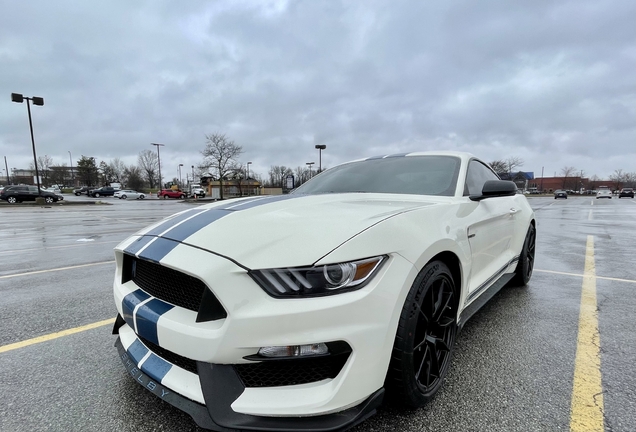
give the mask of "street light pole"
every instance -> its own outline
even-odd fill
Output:
[[[194,169],[194,165],[191,166],[192,170],[192,181],[194,184],[195,174]]]
[[[179,185],[180,189],[182,187],[182,183],[181,168],[183,165],[184,164],[179,164],[178,168],[179,174]]]
[[[319,174],[322,170],[321,165],[321,154],[322,150],[326,149],[326,145],[315,145],[315,148],[319,150],[319,168],[318,172]]]
[[[9,178],[9,172],[8,167],[7,160],[6,156],[4,156],[5,166],[7,178],[7,185],[11,184],[11,182]]]
[[[42,195],[41,194],[40,180],[35,146],[34,137],[31,114],[30,105],[31,100],[35,105],[40,106],[44,106],[44,99],[41,97],[25,97],[21,94],[11,93],[11,97],[12,101],[18,103],[22,103],[26,98],[27,104],[27,108],[28,112],[29,122],[34,160],[36,175],[36,180],[38,191],[38,196]]]
[[[249,181],[249,167],[251,163],[252,165],[252,162],[247,162],[247,176],[246,176]]]
[[[68,151],[69,155],[70,165],[72,178],[73,186],[75,186],[75,179],[73,167],[72,156],[71,151]]]
[[[309,162],[305,164],[308,165],[309,169],[309,177],[311,180],[312,174],[312,165],[316,162]]]
[[[159,184],[159,188],[160,190],[163,189],[162,184],[161,168],[160,159],[160,152],[159,147],[161,146],[165,146],[164,144],[152,143],[150,144],[153,145],[157,147],[158,157],[158,164]]]

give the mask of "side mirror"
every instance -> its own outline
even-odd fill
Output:
[[[480,201],[484,199],[497,197],[512,196],[516,195],[517,187],[514,182],[505,180],[490,180],[485,182],[482,191],[482,195],[473,195],[468,198],[473,201]]]

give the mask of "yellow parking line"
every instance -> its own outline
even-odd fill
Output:
[[[113,318],[101,321],[78,327],[69,329],[54,333],[6,345],[0,347],[0,353],[2,353],[21,348],[39,343],[48,341],[62,337],[104,326],[113,324],[116,319]]]
[[[112,261],[84,264],[73,266],[64,267],[44,270],[41,270],[29,272],[14,274],[0,276],[0,279],[5,279],[17,277],[26,276],[37,274],[52,272],[67,270],[100,265],[107,264],[111,264],[116,262],[113,259]]]
[[[602,382],[601,377],[600,338],[598,326],[598,319],[594,251],[594,243],[593,236],[589,235],[587,239],[584,277],[583,279],[576,353],[573,386],[570,419],[570,431],[575,432],[587,432],[604,431]]]

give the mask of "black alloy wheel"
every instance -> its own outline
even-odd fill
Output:
[[[531,278],[534,266],[536,239],[536,228],[531,224],[528,229],[524,242],[517,266],[515,271],[515,275],[511,282],[511,285],[516,286],[525,286]]]
[[[53,197],[51,197],[47,196],[46,198],[45,196],[45,201],[47,204],[51,204],[52,203],[55,201]]]
[[[415,280],[408,294],[401,313],[385,385],[388,395],[387,400],[399,406],[410,408],[419,408],[432,399],[442,385],[450,366],[457,330],[457,307],[459,295],[456,289],[452,275],[447,266],[442,261],[433,261],[425,266]]]

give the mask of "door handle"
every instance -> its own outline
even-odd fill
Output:
[[[511,208],[509,212],[512,215],[516,214],[518,211],[517,209],[513,208]]]

